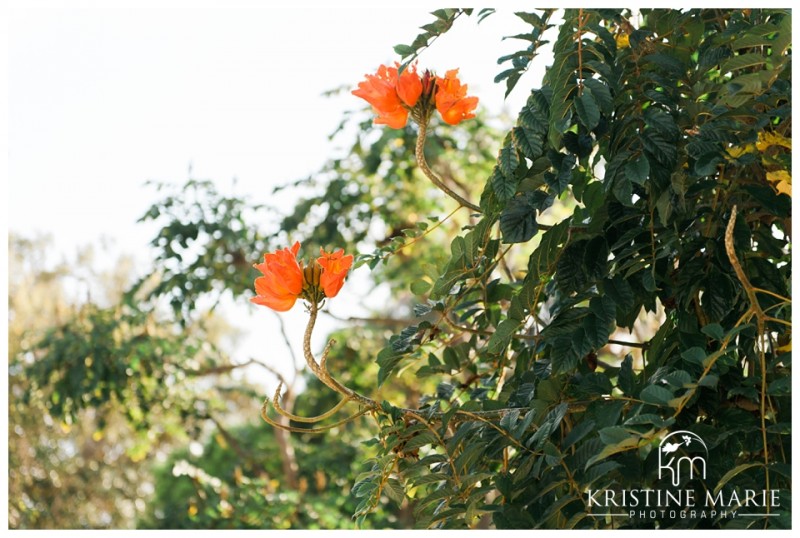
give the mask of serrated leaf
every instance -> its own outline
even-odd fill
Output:
[[[698,158],[695,163],[695,174],[701,177],[714,175],[716,172],[719,164],[725,160],[721,153],[706,153]]]
[[[513,198],[516,192],[519,181],[513,177],[507,176],[501,171],[499,166],[496,166],[489,181],[499,201],[505,202]]]
[[[598,372],[591,372],[591,373],[584,375],[578,388],[581,392],[592,395],[607,395],[611,393],[613,389],[612,385],[606,374]]]
[[[534,130],[526,127],[515,127],[512,131],[512,136],[516,147],[522,154],[533,161],[534,161],[543,155],[543,136]]]
[[[587,350],[596,350],[602,347],[607,341],[609,330],[595,315],[589,315],[584,318],[582,328]],[[581,340],[579,333],[576,333],[573,339],[573,345]],[[580,348],[582,352],[585,349]],[[581,355],[582,353],[577,353]]]
[[[378,374],[378,386],[382,385],[383,383],[393,371],[402,359],[404,355],[396,352],[390,348],[392,347],[387,347],[379,352],[377,358],[377,362],[380,366]]]
[[[568,238],[569,224],[569,220],[565,219],[542,234],[539,245],[530,256],[528,266],[529,274],[533,282],[539,282],[545,275],[549,275],[553,269],[561,251],[560,246]]]
[[[591,93],[596,102],[603,113],[610,114],[613,110],[613,99],[607,85],[598,79],[590,78],[584,80],[584,85],[591,90]]]
[[[505,319],[498,325],[494,333],[490,338],[487,347],[488,353],[496,355],[502,353],[506,348],[510,342],[513,336],[521,326],[521,322],[513,319]]]
[[[519,165],[519,158],[511,136],[508,136],[505,141],[503,146],[500,151],[498,158],[500,169],[504,176],[515,177],[516,170]]]
[[[397,479],[393,478],[387,478],[383,491],[389,498],[399,504],[401,504],[405,498],[405,491],[403,486]]]
[[[590,131],[596,127],[600,119],[600,110],[591,92],[588,88],[585,88],[583,92],[575,101],[575,107],[579,118],[582,124]]]
[[[734,71],[762,65],[767,62],[765,56],[759,53],[744,53],[730,58],[721,64],[720,69],[720,73],[725,74]]]
[[[436,444],[438,442],[436,437],[430,431],[424,431],[410,438],[403,447],[403,451],[407,453],[424,446]]]
[[[572,428],[568,434],[563,439],[562,446],[562,450],[565,451],[585,437],[589,433],[594,430],[595,422],[591,420],[587,420],[582,422],[581,422]]]
[[[538,231],[538,225],[536,219],[537,209],[531,205],[528,196],[517,196],[511,200],[500,216],[499,223],[503,239],[503,243],[521,243],[529,241]]]
[[[587,282],[587,277],[584,265],[584,257],[586,241],[578,241],[568,246],[562,251],[557,263],[556,274],[556,281],[559,289],[567,293],[575,291],[582,291]]]
[[[650,165],[648,160],[644,155],[640,155],[636,160],[630,161],[625,165],[625,172],[627,177],[630,182],[640,185],[644,185],[645,184],[650,173]]]

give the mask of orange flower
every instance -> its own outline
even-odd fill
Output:
[[[458,69],[446,71],[446,78],[436,77],[436,86],[435,101],[436,107],[445,122],[451,125],[455,125],[464,120],[476,117],[474,111],[478,102],[478,98],[472,96],[466,97],[467,85],[462,85],[457,77]]]
[[[255,283],[256,297],[250,299],[253,303],[266,306],[277,311],[289,311],[303,292],[303,272],[296,258],[300,245],[298,241],[291,248],[287,248],[271,253],[264,254],[264,263],[254,265],[264,276],[256,278]]]
[[[354,259],[352,255],[344,255],[343,248],[333,253],[327,253],[322,249],[320,249],[321,256],[317,259],[317,263],[324,268],[320,278],[320,284],[325,292],[325,296],[329,298],[336,296],[342,287],[346,276],[352,265]]]
[[[422,84],[414,66],[407,69],[398,77],[398,67],[388,67],[382,64],[375,75],[366,75],[366,80],[359,83],[358,88],[350,93],[366,100],[373,108],[378,115],[375,121],[376,124],[385,124],[392,128],[398,129],[406,126],[409,109],[415,106],[422,92]]]
[[[416,70],[416,66],[412,65],[400,74],[396,84],[396,91],[401,100],[407,107],[412,108],[416,105],[422,93],[423,89],[422,81]],[[394,72],[397,73],[397,68],[393,68]]]

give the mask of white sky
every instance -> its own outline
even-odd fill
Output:
[[[148,178],[182,184],[190,164],[194,178],[215,180],[222,191],[229,192],[232,178],[237,178],[236,192],[254,203],[267,203],[273,186],[309,175],[339,151],[328,139],[345,110],[362,108],[364,102],[348,94],[332,99],[320,96],[324,91],[343,85],[353,87],[380,64],[394,61],[393,45],[412,42],[420,25],[433,21],[428,8],[400,9],[269,9],[18,9],[9,11],[9,146],[8,219],[10,231],[27,236],[46,232],[54,237],[56,259],[73,259],[77,248],[104,240],[113,246],[95,261],[100,267],[109,268],[121,253],[134,255],[140,272],[146,271],[153,256],[147,244],[155,229],[135,222],[157,197],[153,189],[142,186]],[[506,109],[515,114],[527,98],[526,86],[538,85],[539,73],[529,73],[506,103],[503,99],[504,83],[493,84],[493,77],[504,68],[495,63],[499,56],[527,46],[526,42],[501,38],[525,30],[526,26],[508,11],[496,13],[477,26],[475,17],[465,18],[420,57],[420,67],[442,71],[459,66],[461,78],[492,116]],[[270,348],[275,364],[285,363],[284,347],[269,344],[277,338],[275,318],[266,310],[226,304],[224,311],[247,335],[232,353],[241,360]],[[298,307],[284,316],[299,347],[306,314]],[[324,319],[316,333],[318,349],[331,322]],[[343,315],[358,315],[341,307],[352,302],[341,300],[330,308]]]

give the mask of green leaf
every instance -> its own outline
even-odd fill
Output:
[[[417,51],[416,49],[408,45],[400,44],[394,46],[394,50],[396,54],[400,55],[401,57],[405,57],[410,55]]]
[[[640,155],[636,160],[630,161],[625,165],[625,173],[629,181],[636,184],[644,185],[650,173],[650,165],[648,160],[644,155]]]
[[[562,450],[565,451],[577,443],[595,429],[595,422],[591,420],[586,420],[581,422],[572,428],[568,434],[563,439],[562,446]]]
[[[604,114],[609,114],[613,112],[613,100],[608,86],[599,79],[592,78],[588,78],[584,80],[584,86],[591,91],[592,96]]]
[[[771,395],[779,396],[783,396],[791,394],[791,378],[787,376],[775,380],[770,383],[767,389],[767,393]]]
[[[717,341],[721,341],[724,337],[724,329],[720,324],[716,323],[711,323],[704,326],[701,330],[704,334]]]
[[[522,154],[533,161],[542,156],[543,152],[543,145],[544,141],[542,135],[533,129],[525,127],[515,127],[512,131],[513,140],[516,147]]]
[[[596,350],[602,347],[607,341],[610,331],[606,325],[594,315],[589,315],[584,318],[582,327],[585,335],[587,344],[590,349]],[[578,340],[577,336],[574,341]]]
[[[503,238],[503,243],[521,243],[529,241],[538,231],[538,225],[536,219],[537,210],[530,202],[530,198],[526,195],[514,197],[501,214],[499,221],[500,228]]]
[[[617,381],[618,386],[626,396],[635,397],[635,378],[632,365],[633,365],[633,360],[631,355],[627,354],[621,363]]]
[[[589,459],[584,467],[587,469],[594,464],[615,454],[631,450],[638,447],[640,440],[636,436],[631,436],[615,444],[606,445],[600,452]]]
[[[605,445],[617,445],[620,443],[624,442],[633,436],[632,433],[623,427],[619,426],[613,426],[604,428],[599,431],[599,435],[602,443]]]
[[[528,269],[530,277],[533,282],[538,282],[544,277],[550,274],[561,252],[560,246],[567,238],[569,234],[569,219],[565,219],[542,234],[539,245],[530,256],[528,265]]]
[[[436,436],[435,437],[431,431],[424,431],[410,438],[403,447],[403,452],[409,452],[427,445],[434,445],[438,443]]]
[[[376,360],[379,366],[380,366],[378,374],[378,386],[382,385],[384,382],[397,366],[402,359],[404,355],[395,351],[390,346],[383,349],[379,352]]]
[[[587,278],[586,270],[584,266],[584,254],[587,241],[579,241],[570,245],[562,251],[561,255],[557,262],[556,279],[559,289],[567,293],[575,291],[582,291],[588,282]]]
[[[716,389],[719,381],[719,377],[714,374],[708,374],[702,378],[698,382],[698,386],[705,387],[712,389]]]
[[[745,53],[732,57],[721,64],[720,69],[720,73],[725,74],[734,71],[762,65],[766,63],[766,59],[761,53]]]
[[[576,156],[572,154],[565,155],[557,153],[555,154],[560,160],[557,174],[550,172],[546,172],[544,176],[546,182],[557,195],[559,195],[566,190],[572,178],[572,172],[576,162]]]
[[[521,326],[521,322],[513,319],[504,319],[498,326],[490,338],[487,347],[489,353],[496,355],[504,352],[511,340],[514,334],[518,331]]]
[[[695,174],[698,176],[711,176],[716,173],[718,165],[724,161],[724,159],[720,153],[708,153],[699,157],[695,163]]]
[[[410,289],[413,294],[418,296],[425,295],[429,291],[431,287],[431,283],[424,280],[416,280],[410,284]]]
[[[714,488],[714,494],[716,495],[731,479],[745,471],[750,469],[759,467],[763,467],[763,463],[749,463],[747,464],[743,464],[736,467],[725,473]]]
[[[706,358],[707,354],[704,349],[699,347],[695,346],[681,353],[681,357],[685,360],[692,363],[697,364],[702,366]]]
[[[505,175],[501,170],[499,166],[496,166],[493,171],[492,175],[489,180],[493,190],[500,202],[505,202],[513,198],[519,184],[519,180],[512,176]]]
[[[669,406],[670,401],[674,398],[672,392],[662,386],[654,385],[649,385],[642,390],[640,394],[640,399],[647,403],[648,403],[660,406]]]
[[[401,504],[405,498],[405,491],[403,486],[397,479],[393,478],[387,478],[383,491],[389,498],[399,504]]]
[[[596,127],[600,119],[600,110],[591,92],[588,88],[584,88],[583,92],[575,101],[575,106],[581,123],[590,131]]]
[[[591,372],[591,373],[584,375],[578,388],[582,392],[591,395],[606,395],[611,394],[613,387],[608,377],[605,373],[595,372]]]
[[[651,425],[657,428],[666,428],[672,425],[676,420],[672,417],[665,419],[660,416],[655,414],[644,413],[642,414],[633,416],[625,421],[624,424],[628,426],[643,425]]]
[[[505,176],[514,177],[520,162],[511,134],[504,140],[504,144],[500,151],[498,159],[501,171]]]

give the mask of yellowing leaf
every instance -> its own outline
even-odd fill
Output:
[[[778,193],[785,194],[791,197],[791,175],[785,170],[779,170],[777,171],[767,172],[767,180],[771,182]]]
[[[214,438],[217,444],[223,449],[227,449],[228,445],[227,441],[223,435],[219,433],[215,434]]]
[[[766,151],[771,146],[780,146],[791,150],[792,146],[790,137],[789,139],[777,133],[763,131],[759,133],[758,140],[756,144],[757,149],[761,152]]]
[[[743,146],[738,146],[732,147],[727,149],[727,153],[730,157],[735,159],[740,157],[745,154],[752,153],[756,149],[754,144],[747,144]]]

